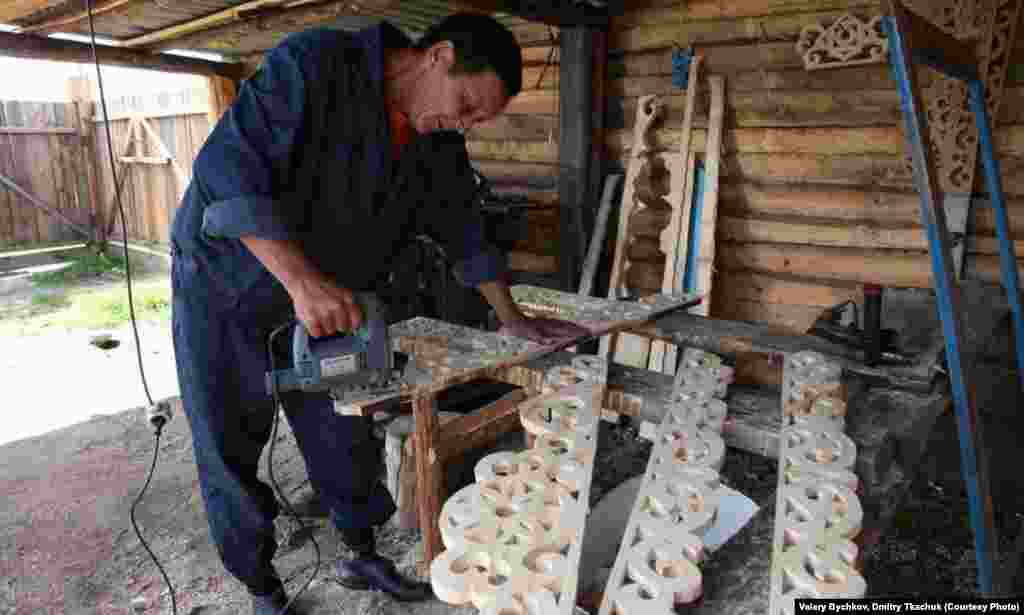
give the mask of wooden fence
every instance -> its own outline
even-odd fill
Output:
[[[83,148],[76,108],[73,104],[14,101],[0,101],[0,174],[40,201],[81,226],[91,227],[90,189],[88,179],[89,153]],[[52,241],[79,240],[84,238],[54,216],[46,213],[12,190],[0,186],[0,247]]]
[[[192,163],[211,129],[205,91],[196,90],[145,99],[123,99],[108,106],[110,132],[118,181],[121,185],[121,198],[129,237],[136,240],[167,243],[174,212],[191,177]],[[94,158],[97,162],[101,217],[109,225],[112,220],[110,214],[116,206],[113,177],[106,139],[107,127],[100,117],[95,117]],[[120,236],[119,220],[111,229],[111,236]]]

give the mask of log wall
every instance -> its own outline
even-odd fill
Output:
[[[859,295],[864,282],[900,287],[929,287],[931,274],[917,196],[912,190],[897,92],[887,64],[808,72],[795,46],[801,29],[809,23],[832,20],[848,11],[868,17],[882,13],[880,2],[816,0],[674,1],[644,2],[613,22],[610,40],[609,92],[606,146],[609,159],[621,161],[630,143],[631,125],[637,97],[647,93],[671,95],[671,112],[657,133],[658,142],[671,149],[677,148],[685,95],[671,86],[671,47],[695,45],[705,57],[705,70],[726,76],[727,98],[712,316],[775,324],[793,330],[805,330],[825,307]],[[1024,41],[1020,27],[995,132],[1018,256],[1024,244]],[[992,213],[977,204],[972,215],[967,262],[968,276],[998,280],[997,246]],[[635,270],[636,284],[656,292],[661,280],[661,266]],[[694,143],[703,148],[707,104],[699,102]]]
[[[506,111],[493,121],[474,127],[467,135],[469,152],[477,169],[493,183],[497,192],[528,195],[533,206],[528,213],[527,232],[508,255],[510,268],[515,271],[547,275],[557,272],[559,227],[558,203],[559,111],[559,54],[557,41],[558,29],[538,24],[525,24],[512,28],[522,46],[524,63],[522,92],[512,100]]]

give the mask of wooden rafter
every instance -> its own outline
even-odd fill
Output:
[[[131,47],[136,46],[144,46],[162,42],[225,24],[234,23],[245,20],[248,13],[270,8],[286,8],[290,4],[296,4],[285,0],[253,0],[236,6],[228,8],[206,16],[152,32],[147,34],[122,41],[123,45]]]
[[[51,8],[56,5],[60,4],[63,0],[0,0],[0,23],[9,23],[28,16],[34,13]]]
[[[169,72],[204,75],[218,75],[238,79],[243,68],[236,64],[209,61],[164,54],[148,53],[138,50],[107,46],[97,46],[97,52],[101,64],[115,66],[151,69]],[[94,60],[90,45],[73,41],[38,36],[30,34],[17,34],[0,32],[0,56],[71,62],[90,63]]]
[[[609,1],[607,9],[599,9],[586,4],[576,4],[565,0],[541,2],[529,0],[461,0],[456,3],[460,8],[488,13],[504,13],[514,15],[532,21],[544,23],[548,25],[562,27],[580,25],[602,26],[608,24],[610,15],[621,14],[625,4],[620,1]]]
[[[71,14],[58,17],[36,24],[22,28],[22,33],[49,34],[60,31],[68,26],[75,24],[88,18],[88,11],[82,10]],[[95,3],[92,10],[93,15],[97,16],[111,11],[140,0],[108,0],[108,1]]]
[[[244,40],[251,34],[264,34],[268,31],[287,30],[310,27],[336,19],[346,14],[355,15],[352,9],[354,3],[348,0],[331,0],[300,4],[292,2],[287,6],[266,6],[238,13],[238,19],[225,21],[212,26],[208,24],[199,29],[182,29],[186,24],[177,26],[172,38],[145,41],[140,44],[154,50],[164,50],[173,48],[196,49],[210,48],[225,49],[233,47],[232,41]],[[358,4],[362,11],[373,12],[399,6],[398,0],[369,0]],[[139,45],[137,38],[125,43]]]

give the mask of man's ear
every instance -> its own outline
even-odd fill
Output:
[[[449,72],[454,65],[456,58],[453,44],[449,41],[440,41],[432,45],[428,50],[428,57],[432,65],[436,63]]]

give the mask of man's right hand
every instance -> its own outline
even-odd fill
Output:
[[[362,312],[351,291],[334,283],[325,277],[316,276],[299,280],[288,289],[293,301],[297,318],[304,325],[312,337],[323,337],[346,331],[354,331],[362,325]]]
[[[293,302],[297,318],[312,337],[323,337],[346,331],[353,331],[361,327],[363,315],[351,291],[338,285],[318,270],[306,257],[294,241],[265,239],[254,237],[242,237],[241,241],[271,272],[282,283]]]

